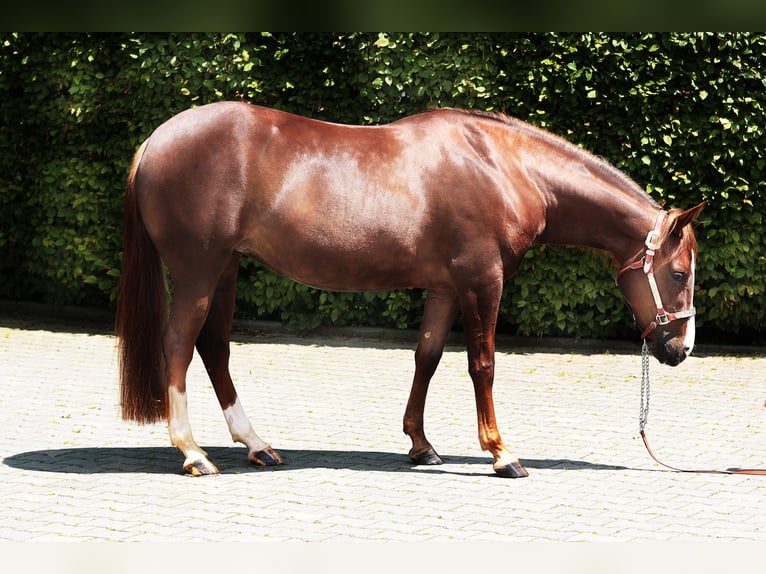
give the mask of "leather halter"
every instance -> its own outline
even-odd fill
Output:
[[[657,216],[654,227],[648,234],[645,241],[646,250],[641,258],[622,268],[617,274],[615,281],[616,286],[622,274],[628,271],[642,269],[648,280],[657,311],[656,317],[641,334],[641,339],[645,339],[659,326],[668,325],[671,321],[693,317],[696,313],[696,309],[692,307],[686,310],[671,312],[665,310],[654,275],[653,266],[655,253],[658,248],[661,231],[667,213],[661,209]]]

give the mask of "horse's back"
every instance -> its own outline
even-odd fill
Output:
[[[138,176],[143,192],[141,208],[155,236],[187,236],[203,247],[237,251],[254,256],[274,269],[298,281],[322,288],[352,290],[442,285],[449,283],[450,266],[467,250],[497,260],[508,241],[506,182],[486,159],[495,143],[490,135],[465,126],[472,126],[469,116],[455,111],[429,112],[380,126],[353,126],[329,123],[244,103],[224,102],[187,110],[165,122],[150,137]],[[479,259],[476,266],[489,264]]]

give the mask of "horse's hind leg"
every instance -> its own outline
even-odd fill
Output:
[[[229,372],[230,343],[230,335],[236,299],[236,281],[240,257],[239,253],[234,253],[219,280],[206,321],[197,339],[196,346],[208,372],[233,440],[244,444],[248,449],[248,459],[254,464],[270,466],[283,463],[281,457],[255,433],[238,397]]]
[[[185,458],[183,468],[186,473],[196,475],[218,474],[218,469],[209,459],[206,452],[202,450],[193,438],[188,413],[186,389],[186,375],[193,356],[195,341],[207,317],[215,286],[216,278],[195,276],[191,277],[180,273],[174,273],[171,267],[171,275],[175,287],[169,320],[163,339],[163,351],[165,356],[168,381],[167,399],[168,419],[168,430],[172,444],[182,452]]]
[[[441,459],[434,450],[424,433],[424,409],[429,383],[440,361],[447,336],[458,312],[458,302],[454,293],[445,293],[429,291],[427,296],[418,344],[415,354],[415,374],[403,421],[404,432],[413,440],[409,456],[414,463],[433,465],[442,463]]]

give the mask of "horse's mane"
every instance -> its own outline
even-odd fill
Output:
[[[468,110],[453,108],[438,108],[444,110],[452,111],[470,116],[487,119],[498,122],[548,144],[563,152],[573,156],[588,167],[597,171],[606,179],[616,184],[622,189],[643,200],[648,200],[659,208],[658,204],[634,181],[624,173],[605,160],[579,147],[566,139],[514,117],[497,112],[493,112],[478,110]]]

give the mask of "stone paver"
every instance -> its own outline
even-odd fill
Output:
[[[281,452],[289,464],[272,470],[248,466],[245,449],[232,443],[201,363],[196,357],[189,374],[190,415],[195,436],[222,470],[221,476],[197,479],[180,475],[182,458],[169,444],[165,425],[140,426],[120,420],[115,342],[107,329],[0,317],[0,541],[447,541],[686,541],[731,540],[766,541],[766,477],[687,474],[667,472],[648,458],[637,432],[640,364],[638,350],[602,352],[568,348],[500,347],[497,358],[495,398],[503,436],[530,470],[530,478],[512,481],[494,477],[489,456],[478,449],[473,394],[462,347],[449,346],[432,383],[426,411],[426,431],[447,464],[440,467],[412,467],[405,457],[410,444],[400,428],[413,370],[412,343],[318,336],[304,338],[278,334],[235,335],[231,371],[257,432]],[[766,356],[722,356],[700,352],[675,370],[652,363],[653,384],[648,432],[657,455],[671,464],[696,467],[766,467],[766,387],[763,383]]]

